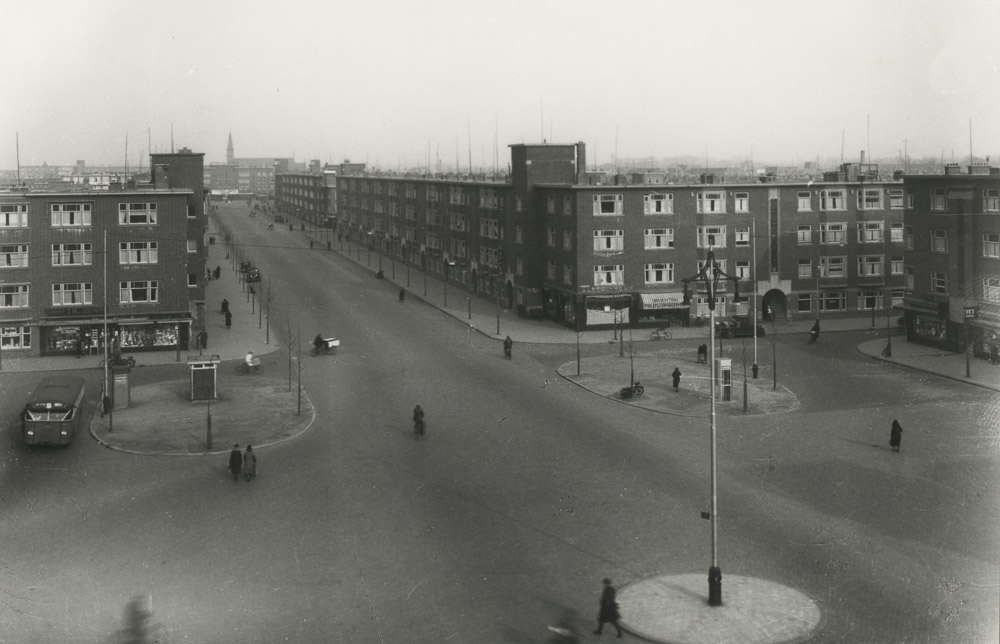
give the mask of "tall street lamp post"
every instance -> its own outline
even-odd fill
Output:
[[[712,371],[711,382],[710,427],[710,452],[711,506],[710,514],[711,528],[711,565],[708,577],[710,606],[722,606],[722,576],[718,561],[717,460],[715,344],[710,338],[710,367]],[[710,314],[709,332],[711,337],[715,332],[715,317],[716,302],[720,281],[733,280],[735,287],[734,302],[741,302],[737,279],[728,275],[722,271],[715,259],[714,252],[710,248],[706,261],[697,275],[683,280],[685,289],[684,301],[690,302],[690,295],[687,290],[688,283],[701,281],[707,295]]]

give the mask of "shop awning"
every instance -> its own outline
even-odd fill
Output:
[[[684,309],[690,305],[685,305],[683,301],[683,293],[677,292],[672,293],[644,293],[640,294],[643,309],[647,310],[666,309]]]
[[[632,299],[631,293],[621,293],[617,294],[603,294],[585,295],[587,308],[595,307],[626,308],[630,306]]]

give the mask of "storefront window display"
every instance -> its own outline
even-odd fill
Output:
[[[31,326],[12,326],[10,327],[0,327],[0,348],[5,350],[14,349],[27,349],[32,347]]]
[[[140,325],[123,325],[119,327],[118,332],[119,345],[123,351],[132,350],[140,348],[162,348],[175,346],[178,341],[178,329],[177,324],[160,324],[153,323]]]
[[[921,337],[936,340],[942,342],[946,341],[946,330],[945,323],[938,319],[919,316],[915,316],[913,324],[913,332]]]

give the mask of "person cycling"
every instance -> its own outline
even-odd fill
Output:
[[[250,368],[254,367],[256,363],[256,359],[252,351],[249,351],[245,357],[245,362],[246,366]]]

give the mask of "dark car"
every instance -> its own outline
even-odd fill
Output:
[[[255,283],[261,281],[261,275],[260,270],[256,268],[252,268],[249,272],[248,270],[245,281],[249,283]]]
[[[243,261],[240,265],[240,272],[245,273],[249,272],[254,269],[252,262],[248,261]]]
[[[730,338],[739,337],[753,337],[754,334],[753,325],[749,319],[745,317],[735,317],[730,320],[723,320],[716,323],[715,333],[716,337]],[[765,337],[765,330],[763,326],[758,324],[756,327],[756,337]]]

